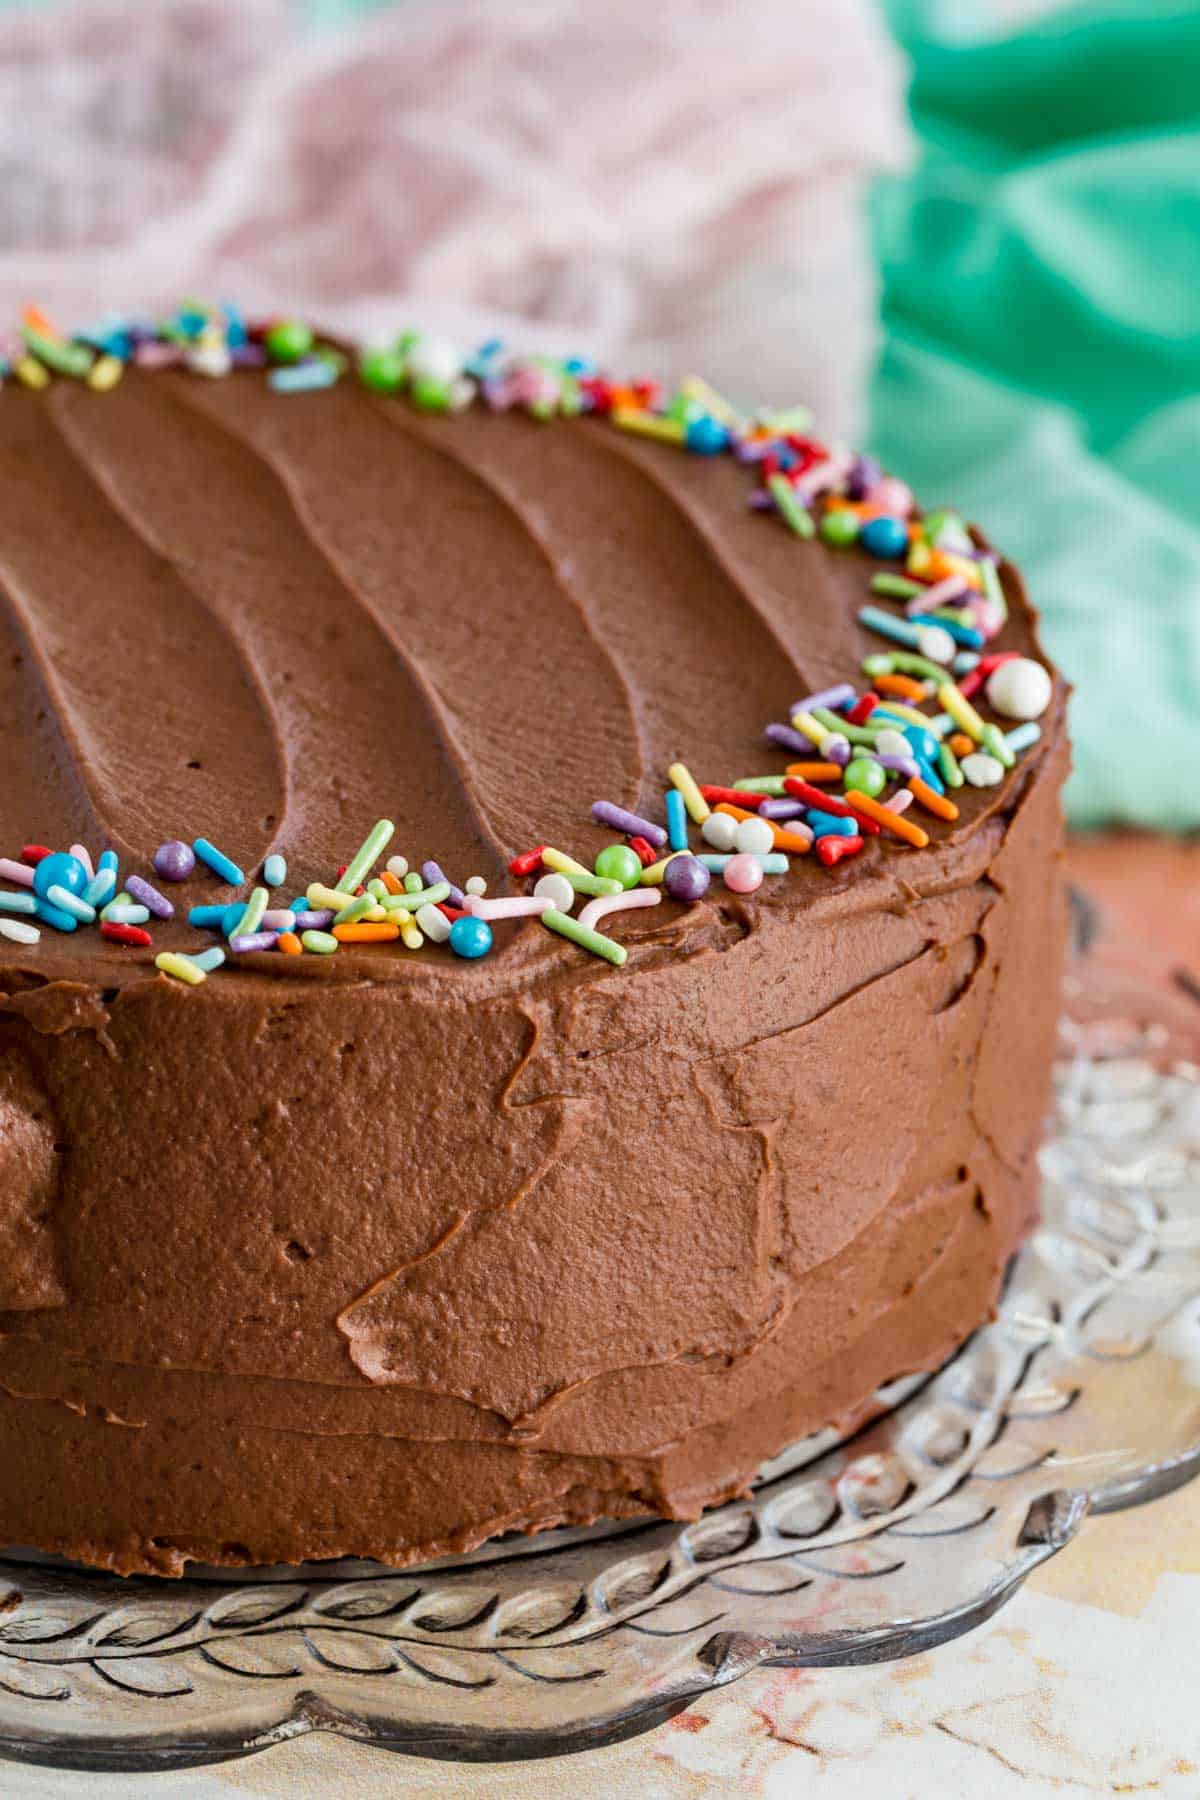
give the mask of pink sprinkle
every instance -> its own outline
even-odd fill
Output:
[[[723,878],[726,886],[732,891],[743,894],[753,893],[763,882],[763,872],[760,862],[753,855],[746,853],[738,853],[731,857],[723,872]]]
[[[0,858],[0,879],[4,879],[22,886],[32,888],[34,881],[34,869],[29,865],[12,859]]]
[[[884,803],[888,809],[897,814],[905,812],[912,803],[915,796],[906,788],[899,790]]]
[[[613,913],[653,906],[660,903],[663,891],[657,887],[647,887],[626,891],[619,895],[601,896],[592,899],[579,913],[578,918],[581,925],[588,928],[595,928],[601,919]]]
[[[82,844],[76,843],[69,846],[69,854],[77,859],[85,868],[89,881],[94,878],[95,871],[89,851]]]
[[[552,906],[552,900],[539,896],[487,899],[474,895],[466,894],[463,911],[473,916],[487,920],[539,915]]]
[[[960,600],[968,591],[968,585],[960,575],[952,575],[918,592],[906,603],[906,616],[927,612],[930,608]]]

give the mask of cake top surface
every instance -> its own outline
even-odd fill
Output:
[[[550,845],[596,882],[596,857],[639,836],[623,812],[664,831],[685,795],[692,857],[787,858],[781,873],[677,866],[657,840],[602,863],[599,897],[620,906],[589,928],[645,964],[723,942],[752,908],[809,908],[817,918],[859,914],[986,868],[993,837],[1061,728],[1065,688],[1046,668],[1018,574],[952,514],[922,515],[900,481],[813,436],[800,414],[743,416],[701,382],[619,389],[582,365],[480,351],[472,360],[412,335],[362,358],[357,380],[338,352],[200,311],[151,336],[124,328],[69,341],[28,320],[0,401],[0,690],[5,698],[0,983],[8,990],[49,980],[114,988],[156,977],[155,957],[224,946],[220,985],[276,980],[463,982],[466,992],[618,970],[530,918],[483,919],[497,897],[531,896],[546,867],[511,873],[511,859]],[[90,846],[74,909],[117,905],[117,934],[53,901],[35,877],[38,847],[62,853]],[[379,818],[392,824],[357,877],[385,881],[348,920],[321,900]],[[155,872],[155,849],[174,840],[215,844],[245,879],[230,886],[202,862],[178,884]],[[246,947],[188,921],[192,907],[234,907]],[[251,893],[269,856],[288,866],[258,923]],[[419,905],[436,906],[465,957],[408,921]],[[400,853],[426,879],[410,910],[386,860]],[[296,923],[299,954],[281,954],[277,931],[294,899],[314,918]],[[114,851],[117,881],[92,888],[93,860]],[[140,918],[145,881],[175,916]],[[752,814],[749,820],[699,827],[710,806]],[[763,801],[784,846],[766,848]],[[700,796],[685,774],[738,795]],[[487,882],[485,899],[459,893],[468,876]]]

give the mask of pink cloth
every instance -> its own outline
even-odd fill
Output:
[[[744,400],[809,401],[833,428],[851,432],[873,336],[874,295],[859,204],[865,179],[905,154],[901,69],[868,0],[606,0],[409,0],[338,36],[301,37],[287,0],[107,0],[37,15],[0,15],[0,314],[33,297],[67,326],[112,310],[160,308],[189,293],[234,298],[252,311],[294,309],[341,331],[364,337],[416,320],[470,340],[499,328],[515,343],[598,353],[627,368],[677,374],[696,366]]]

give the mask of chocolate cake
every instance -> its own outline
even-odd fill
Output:
[[[697,383],[674,405],[647,386],[620,391],[571,363],[417,368],[410,339],[355,371],[252,334],[226,364],[286,354],[277,382],[252,365],[214,381],[184,327],[173,339],[77,345],[78,367],[0,393],[0,848],[18,941],[0,935],[0,1537],[122,1572],[358,1555],[402,1563],[469,1548],[498,1532],[654,1512],[684,1518],[745,1490],[764,1461],[807,1432],[866,1419],[881,1383],[938,1366],[990,1312],[1009,1260],[1035,1216],[1035,1161],[1052,1052],[1062,929],[1059,790],[1067,759],[1060,679],[1035,726],[989,706],[991,670],[1045,663],[1017,572],[947,514],[923,520],[897,482],[807,436],[796,419],[739,419]],[[462,886],[527,897],[552,861],[590,871],[604,848],[641,837],[595,821],[598,800],[663,829],[665,790],[686,792],[697,870],[663,885],[665,849],[639,842],[632,881],[662,897],[596,924],[614,959],[529,917],[497,918]],[[925,714],[938,739],[885,778],[918,798],[901,814],[870,769],[851,781],[896,704]],[[357,919],[304,921],[379,818],[395,824]],[[182,883],[155,873],[155,850],[172,841],[216,845],[247,877],[231,886],[201,860]],[[951,694],[861,615],[870,606],[928,649],[952,632]],[[37,864],[78,845],[88,887],[38,894]],[[243,912],[268,854],[289,865],[267,929]],[[767,797],[787,848],[784,873],[739,830]],[[425,899],[460,939],[404,910],[400,854],[420,869]],[[95,860],[108,847],[127,898],[107,921]],[[744,802],[698,795],[678,763]],[[759,863],[740,893],[722,854]],[[986,737],[951,749],[961,714]],[[131,875],[174,911],[140,906]],[[731,823],[701,834],[709,804]]]

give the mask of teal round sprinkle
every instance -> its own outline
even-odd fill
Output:
[[[820,536],[827,543],[836,547],[847,547],[854,544],[859,536],[860,524],[858,516],[848,510],[834,508],[825,514],[820,525]]]

